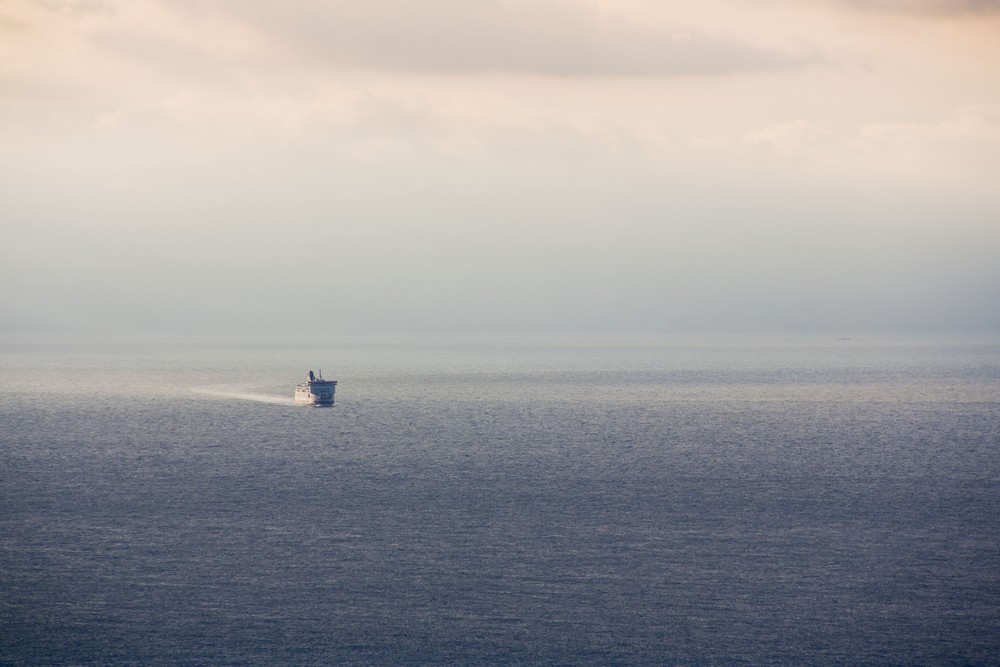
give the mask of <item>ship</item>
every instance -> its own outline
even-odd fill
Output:
[[[335,394],[337,381],[323,379],[321,370],[316,374],[310,369],[307,381],[296,386],[295,393],[295,403],[300,404],[321,407],[333,406],[335,402]]]

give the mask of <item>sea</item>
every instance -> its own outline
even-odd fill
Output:
[[[0,337],[0,665],[1000,665],[1000,342],[997,338],[557,336],[86,340]],[[291,396],[311,369],[339,382],[333,408],[296,407]]]

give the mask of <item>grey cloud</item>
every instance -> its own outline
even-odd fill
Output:
[[[418,3],[395,0],[372,0],[365,2],[299,2],[293,10],[268,2],[236,2],[221,0],[214,7],[249,20],[282,39],[291,50],[307,48],[312,60],[345,66],[449,74],[501,72],[555,76],[617,76],[712,75],[752,71],[782,70],[805,66],[818,60],[816,54],[787,53],[766,49],[731,38],[701,33],[680,33],[657,27],[637,24],[586,7],[553,1],[497,0],[428,0]]]
[[[976,14],[1000,14],[1000,0],[827,0],[836,4],[846,5],[860,10],[912,14],[947,15]]]

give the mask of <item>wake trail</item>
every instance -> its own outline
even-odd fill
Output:
[[[291,406],[295,404],[294,399],[276,395],[262,394],[221,390],[209,388],[192,388],[193,393],[220,398],[236,400],[244,400],[275,405]]]

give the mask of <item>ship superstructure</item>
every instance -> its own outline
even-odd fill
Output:
[[[301,404],[321,407],[334,405],[337,381],[323,379],[321,370],[316,374],[310,369],[307,381],[296,386],[295,393],[295,402]]]

